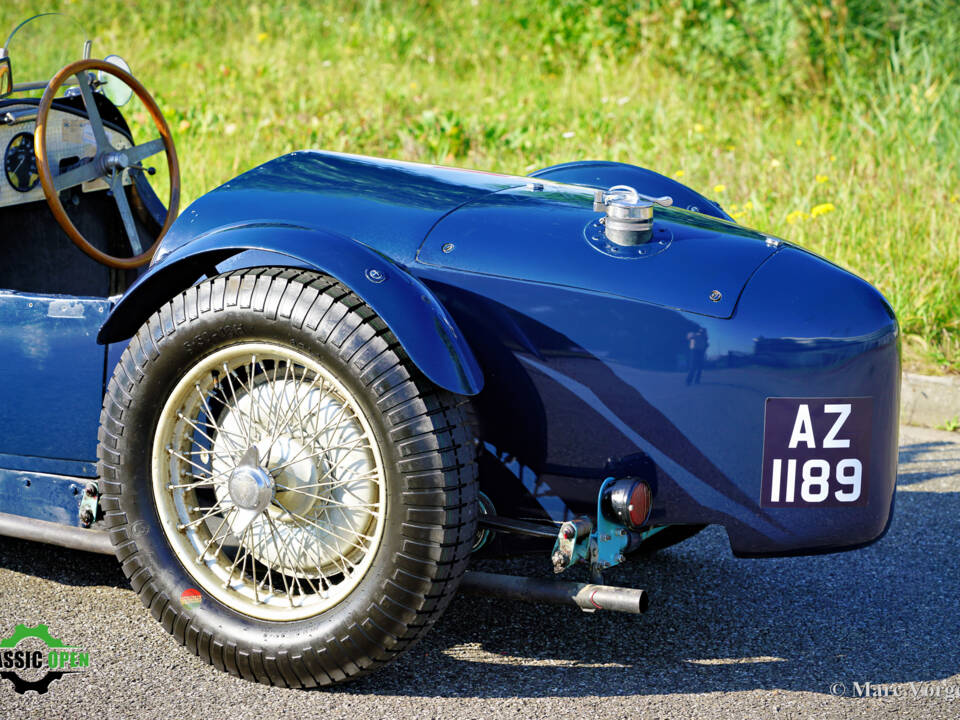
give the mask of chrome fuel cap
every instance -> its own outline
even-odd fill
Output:
[[[604,212],[606,216],[602,220],[607,238],[614,243],[625,246],[632,246],[650,241],[653,221],[653,207],[655,203],[664,206],[672,205],[672,198],[668,196],[654,197],[643,195],[632,187],[625,185],[616,185],[607,190],[596,190],[593,207],[595,212]]]

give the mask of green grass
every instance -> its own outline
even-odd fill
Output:
[[[904,333],[906,367],[926,372],[960,372],[960,44],[960,6],[955,1],[849,0],[845,2],[668,0],[595,6],[576,0],[401,2],[131,2],[52,2],[79,19],[94,33],[94,55],[119,52],[158,99],[178,141],[186,201],[260,162],[293,149],[315,147],[523,174],[548,164],[591,157],[636,163],[673,176],[721,202],[741,222],[798,242],[853,270],[879,287],[895,307]],[[8,0],[0,8],[0,26],[10,27],[30,12],[28,3]]]

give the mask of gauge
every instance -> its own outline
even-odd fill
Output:
[[[23,132],[14,136],[7,147],[4,158],[4,168],[8,181],[13,188],[20,192],[27,192],[35,188],[39,182],[33,138],[33,133]]]

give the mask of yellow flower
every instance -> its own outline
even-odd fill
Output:
[[[731,217],[735,219],[738,219],[746,215],[746,211],[742,211],[738,212],[733,212],[731,213]]]
[[[830,156],[830,160],[831,162],[835,162],[836,160],[836,155],[832,154]]]
[[[693,128],[694,132],[701,133],[704,131],[704,126],[700,123],[694,123]]]
[[[678,179],[683,177],[685,175],[685,171],[681,169],[677,169],[673,174],[673,177]]]
[[[806,218],[807,214],[800,210],[796,210],[787,214],[786,219],[789,224],[793,224]]]
[[[713,189],[715,193],[720,194],[724,192],[726,188],[724,184],[716,184]]]
[[[795,142],[798,147],[803,145],[803,140],[799,138],[797,138]]]
[[[744,203],[743,208],[744,211],[748,211],[753,209],[753,203],[750,201],[746,201],[748,202]]]
[[[956,204],[956,203],[960,202],[960,194],[955,193],[950,197],[949,202],[952,203]]]
[[[269,37],[267,32],[259,32],[256,38],[257,43],[261,43],[266,40]]]
[[[815,179],[817,183],[824,184],[822,183],[827,183],[829,180],[828,176],[823,174],[817,174]]]
[[[727,151],[729,151],[731,152],[735,150],[735,145],[731,144],[728,144],[726,147]]]
[[[816,205],[812,208],[810,213],[812,217],[816,217],[827,214],[835,210],[835,206],[830,202]]]
[[[732,211],[730,212],[738,210],[739,206],[738,204],[734,203],[729,206],[729,210]]]
[[[416,90],[418,89],[418,84],[415,82],[410,82],[409,87],[410,89],[415,91]]]

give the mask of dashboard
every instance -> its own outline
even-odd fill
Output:
[[[0,150],[2,154],[2,173],[0,177],[0,208],[38,201],[45,199],[36,169],[33,139],[37,105],[33,103],[15,103],[4,103],[0,110]],[[51,107],[48,117],[47,132],[48,155],[55,174],[74,165],[83,159],[95,157],[96,147],[92,127],[86,117],[78,113]],[[118,150],[132,146],[129,139],[121,132],[107,125],[105,129],[109,141]],[[82,184],[81,192],[88,192],[108,189],[107,183],[101,179]]]

